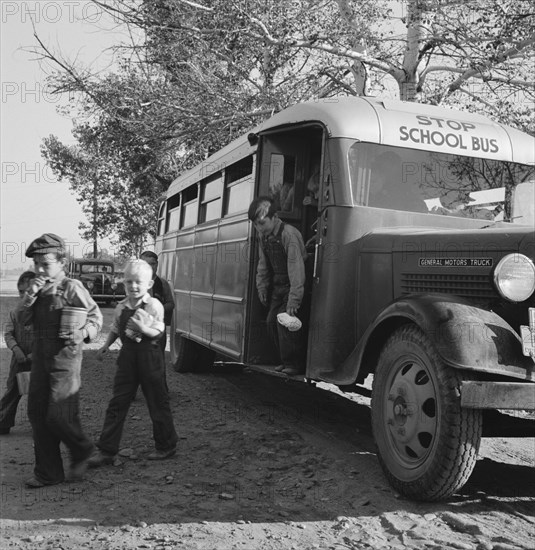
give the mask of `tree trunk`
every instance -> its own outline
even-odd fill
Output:
[[[97,208],[98,195],[97,190],[97,181],[95,178],[93,181],[93,218],[92,222],[93,226],[93,258],[96,259],[98,258],[98,234],[97,227],[98,221],[97,217],[98,213]]]
[[[407,13],[406,17],[407,35],[407,42],[406,49],[404,54],[401,78],[398,81],[400,92],[400,99],[406,101],[416,101],[418,92],[419,74],[418,70],[419,60],[420,46],[424,37],[425,30],[422,25],[422,14],[425,9],[425,0],[407,0],[406,5]]]

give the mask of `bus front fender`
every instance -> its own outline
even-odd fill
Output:
[[[531,359],[523,355],[520,338],[513,328],[496,313],[444,295],[418,295],[401,299],[390,304],[380,313],[348,359],[352,358],[353,366],[358,365],[371,372],[382,347],[393,330],[405,323],[414,323],[431,339],[443,361],[454,368],[508,376],[524,380],[535,381],[535,364]]]

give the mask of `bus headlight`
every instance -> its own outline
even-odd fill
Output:
[[[94,286],[94,282],[92,281],[88,281],[87,284],[87,288],[90,290],[92,290]]]
[[[118,285],[116,284],[118,283],[114,282],[111,285],[111,289],[115,291],[116,290]]]
[[[528,257],[522,254],[509,254],[501,259],[497,265],[494,274],[494,283],[501,296],[508,300],[515,302],[521,302],[526,300],[532,295],[535,290],[535,265]]]

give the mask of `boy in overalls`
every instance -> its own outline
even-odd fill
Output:
[[[102,315],[98,307],[80,281],[67,278],[65,274],[66,251],[63,239],[49,232],[34,240],[27,249],[26,256],[32,258],[37,277],[31,281],[28,289],[22,299],[22,305],[30,309],[34,333],[34,343],[32,353],[32,365],[28,401],[28,415],[33,431],[35,459],[34,476],[26,481],[27,487],[36,488],[61,483],[65,478],[60,449],[61,441],[69,448],[71,462],[69,476],[71,480],[80,479],[86,471],[88,457],[93,453],[94,445],[82,431],[79,415],[79,392],[81,384],[82,343],[97,337],[102,325]],[[74,328],[60,333],[62,310],[66,305],[85,309],[87,313],[85,325],[81,328]]]
[[[122,345],[117,362],[117,368],[113,384],[113,395],[108,405],[102,430],[97,446],[99,450],[89,460],[89,467],[95,467],[113,463],[114,457],[118,452],[125,419],[132,401],[140,384],[146,400],[153,426],[153,434],[156,450],[147,457],[150,461],[169,458],[175,454],[177,439],[165,379],[164,364],[159,342],[165,328],[163,306],[157,299],[150,296],[149,291],[153,284],[151,265],[142,260],[136,260],[128,263],[125,270],[124,284],[127,297],[117,305],[110,332],[105,343],[99,351],[100,360],[114,341],[119,337]]]
[[[266,321],[268,332],[278,351],[282,364],[275,369],[289,375],[297,375],[305,372],[305,328],[292,332],[277,321],[277,314],[286,313],[291,317],[299,317],[298,312],[302,305],[305,287],[305,262],[307,255],[301,233],[294,227],[281,221],[276,214],[274,202],[270,197],[260,196],[252,201],[248,211],[249,220],[252,221],[259,235],[259,260],[257,268],[256,281],[257,292],[261,303],[269,309]]]

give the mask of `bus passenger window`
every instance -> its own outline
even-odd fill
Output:
[[[218,172],[201,181],[201,202],[199,218],[199,223],[206,222],[212,220],[217,219],[221,216],[222,188],[223,185],[222,172]]]
[[[170,231],[176,230],[179,226],[180,210],[180,194],[178,193],[169,198],[167,202],[167,209],[165,229],[166,233]]]
[[[225,188],[224,215],[230,215],[242,212],[246,212],[252,199],[253,177],[252,179],[253,169],[253,157],[249,156],[226,168],[225,173]]]
[[[164,200],[160,206],[158,214],[157,231],[157,235],[163,235],[165,231],[166,202]]]
[[[180,226],[181,228],[193,226],[197,223],[198,185],[194,184],[189,187],[182,192],[182,213]]]
[[[273,153],[271,156],[270,165],[269,192],[270,196],[274,199],[277,206],[277,210],[284,212],[292,212],[294,208],[294,196],[295,168],[296,164],[294,156]]]

